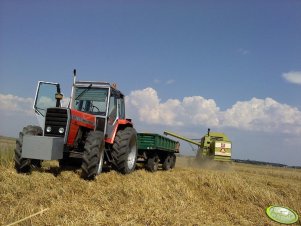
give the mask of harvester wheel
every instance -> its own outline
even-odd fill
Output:
[[[90,180],[94,179],[96,175],[100,174],[102,170],[104,154],[104,148],[105,144],[104,140],[104,136],[103,132],[99,131],[91,131],[88,135],[88,136],[85,142],[84,151],[82,159],[82,166],[81,164],[82,172],[82,178],[89,180]]]
[[[15,163],[15,169],[16,169],[18,173],[26,173],[30,171],[31,169],[31,165],[33,165],[37,167],[40,167],[41,165],[41,161],[39,160],[33,160],[21,157],[22,154],[23,138],[25,135],[40,136],[43,134],[42,128],[38,126],[34,126],[30,125],[23,128],[22,132],[19,133],[19,137],[16,141],[15,155],[14,159]]]
[[[162,165],[163,170],[169,170],[171,167],[172,162],[172,158],[171,155],[167,155],[165,159],[164,158],[163,167]]]
[[[147,159],[146,168],[148,171],[153,172],[157,171],[158,169],[159,162],[159,158],[157,154],[156,154],[152,156],[151,156]]]
[[[132,172],[135,168],[137,159],[137,134],[135,129],[131,127],[127,127],[123,130],[119,130],[116,135],[114,142],[112,151],[112,155],[114,162],[115,167],[117,171],[123,174],[127,174]]]
[[[176,156],[177,155],[173,154],[171,156],[172,161],[171,159],[171,164],[170,168],[173,169],[175,167],[176,163]]]

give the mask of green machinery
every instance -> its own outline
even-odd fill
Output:
[[[213,159],[219,161],[231,161],[231,153],[232,143],[224,133],[214,132],[210,132],[210,129],[208,129],[208,132],[201,138],[200,142],[190,139],[172,132],[166,131],[164,133],[165,135],[169,135],[185,141],[187,142],[198,146],[197,158],[202,159]]]
[[[179,153],[179,149],[180,145],[179,142],[173,140],[165,136],[153,133],[137,133],[138,147],[138,157],[137,161],[144,164],[145,169],[149,171],[154,172],[158,170],[159,164],[162,164],[162,170],[168,170],[174,168],[176,163],[176,153]]]

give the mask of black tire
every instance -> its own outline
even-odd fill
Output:
[[[15,155],[14,159],[15,163],[15,168],[18,173],[26,173],[30,171],[32,165],[36,167],[40,167],[41,165],[41,161],[39,160],[33,160],[21,157],[22,154],[23,138],[25,135],[40,136],[43,134],[42,128],[38,126],[34,126],[30,125],[23,128],[22,132],[19,133],[19,137],[16,141]]]
[[[176,163],[176,155],[174,154],[171,155],[172,160],[170,168],[173,169],[175,167]]]
[[[96,175],[100,174],[102,169],[104,154],[104,147],[105,145],[104,136],[103,132],[99,131],[91,131],[88,135],[88,136],[85,142],[84,151],[82,159],[82,163],[81,168],[82,168],[82,172],[81,176],[85,179],[90,180],[94,179]]]
[[[158,156],[159,155],[155,154],[151,156],[147,159],[147,160],[145,168],[147,168],[145,169],[151,172],[154,172],[158,170],[159,162],[160,161]]]
[[[137,134],[135,129],[131,127],[127,127],[123,130],[119,130],[116,135],[113,146],[112,153],[112,159],[113,157],[115,167],[117,171],[123,174],[127,174],[132,172],[135,169],[137,160]]]
[[[172,159],[171,155],[167,155],[164,160],[162,168],[164,169],[162,170],[170,170],[171,169]]]

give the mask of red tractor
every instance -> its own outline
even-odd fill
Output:
[[[38,119],[40,126],[28,126],[24,128],[16,142],[15,157],[15,167],[18,172],[28,173],[32,168],[41,166],[41,161],[46,160],[59,160],[61,168],[76,158],[81,160],[82,177],[85,179],[94,179],[96,175],[100,174],[104,165],[115,169],[122,174],[127,174],[131,172],[135,169],[137,158],[137,134],[130,119],[125,119],[125,111],[124,96],[120,91],[116,89],[116,85],[103,82],[76,81],[76,70],[74,70],[74,77],[70,101],[67,108],[61,106],[62,96],[59,83],[39,82],[38,85],[34,105],[34,109]]]

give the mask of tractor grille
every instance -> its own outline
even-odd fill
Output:
[[[61,137],[65,137],[66,127],[68,119],[67,109],[57,108],[48,108],[46,113],[45,120],[45,124],[44,135],[46,136]],[[61,131],[61,132],[58,131],[62,130]]]

